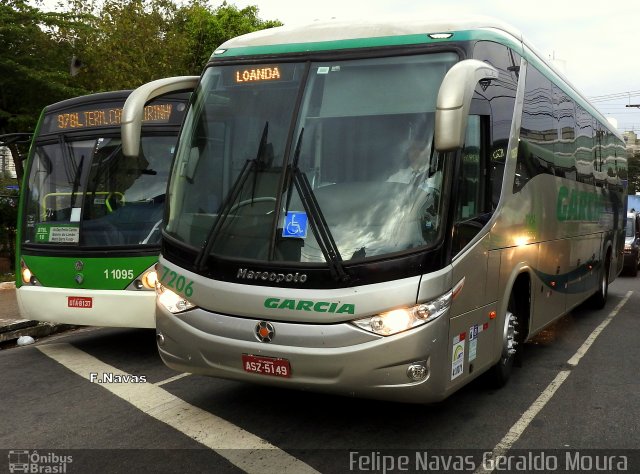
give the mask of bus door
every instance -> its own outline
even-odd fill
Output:
[[[451,382],[463,373],[491,364],[494,353],[493,349],[496,332],[496,322],[490,320],[489,314],[497,310],[498,286],[500,259],[500,252],[488,252],[489,236],[488,232],[474,245],[468,246],[484,228],[492,214],[492,204],[491,199],[492,187],[488,156],[489,116],[471,115],[468,120],[466,137],[457,168],[453,173],[454,178],[452,198],[452,205],[455,210],[453,228],[452,254],[453,258],[453,284],[463,284],[458,297],[452,303],[452,314],[456,316],[451,319],[449,348],[451,357]],[[466,344],[466,355],[462,354],[463,362],[456,360],[460,356],[455,352]]]

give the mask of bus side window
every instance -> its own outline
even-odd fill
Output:
[[[489,129],[487,116],[470,115],[467,126],[465,145],[462,151],[459,165],[457,189],[454,204],[455,208],[454,241],[453,246],[454,254],[461,250],[485,225],[491,214],[491,207],[489,195],[491,190],[489,181],[488,164],[486,149],[486,139]]]

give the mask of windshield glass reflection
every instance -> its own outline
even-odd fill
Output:
[[[432,149],[436,98],[442,78],[458,58],[453,52],[423,55],[314,63],[307,70],[305,64],[271,64],[267,66],[228,66],[208,68],[186,121],[170,187],[170,211],[166,231],[174,238],[202,251],[224,257],[292,262],[350,261],[382,256],[432,245],[440,238],[442,211],[443,159]],[[302,172],[311,191],[306,196],[291,177]],[[298,117],[292,115],[303,82],[304,92]],[[273,73],[268,79],[257,70],[267,68]],[[300,146],[298,159],[292,159],[294,147]],[[296,124],[291,135],[289,131],[294,120]],[[332,256],[333,243],[338,255]]]

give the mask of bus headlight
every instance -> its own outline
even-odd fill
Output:
[[[23,284],[29,284],[35,286],[40,286],[40,285],[37,279],[30,270],[27,266],[23,260],[21,260],[21,277]]]
[[[452,298],[452,291],[450,291],[440,297],[431,301],[420,304],[410,308],[402,308],[379,314],[371,317],[355,320],[353,322],[356,326],[379,335],[386,336],[392,335],[409,329],[417,327],[434,320],[443,314],[449,309]]]
[[[147,289],[154,289],[156,286],[157,278],[157,274],[154,268],[145,272],[139,279],[143,287]]]
[[[163,286],[157,279],[155,285],[158,302],[166,309],[173,314],[184,312],[196,307],[193,304],[178,294]]]
[[[155,265],[149,268],[135,279],[127,288],[127,290],[155,290],[156,286],[157,278],[157,273]]]

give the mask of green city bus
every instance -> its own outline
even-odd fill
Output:
[[[185,115],[189,93],[177,93],[161,97],[145,105],[142,123],[141,152],[134,157],[125,157],[122,153],[120,126],[123,106],[131,91],[115,91],[73,98],[44,107],[28,155],[20,197],[17,240],[16,282],[18,303],[22,317],[35,320],[81,325],[136,327],[154,327],[155,271],[160,245],[160,225],[163,213],[167,180],[180,126]]]

